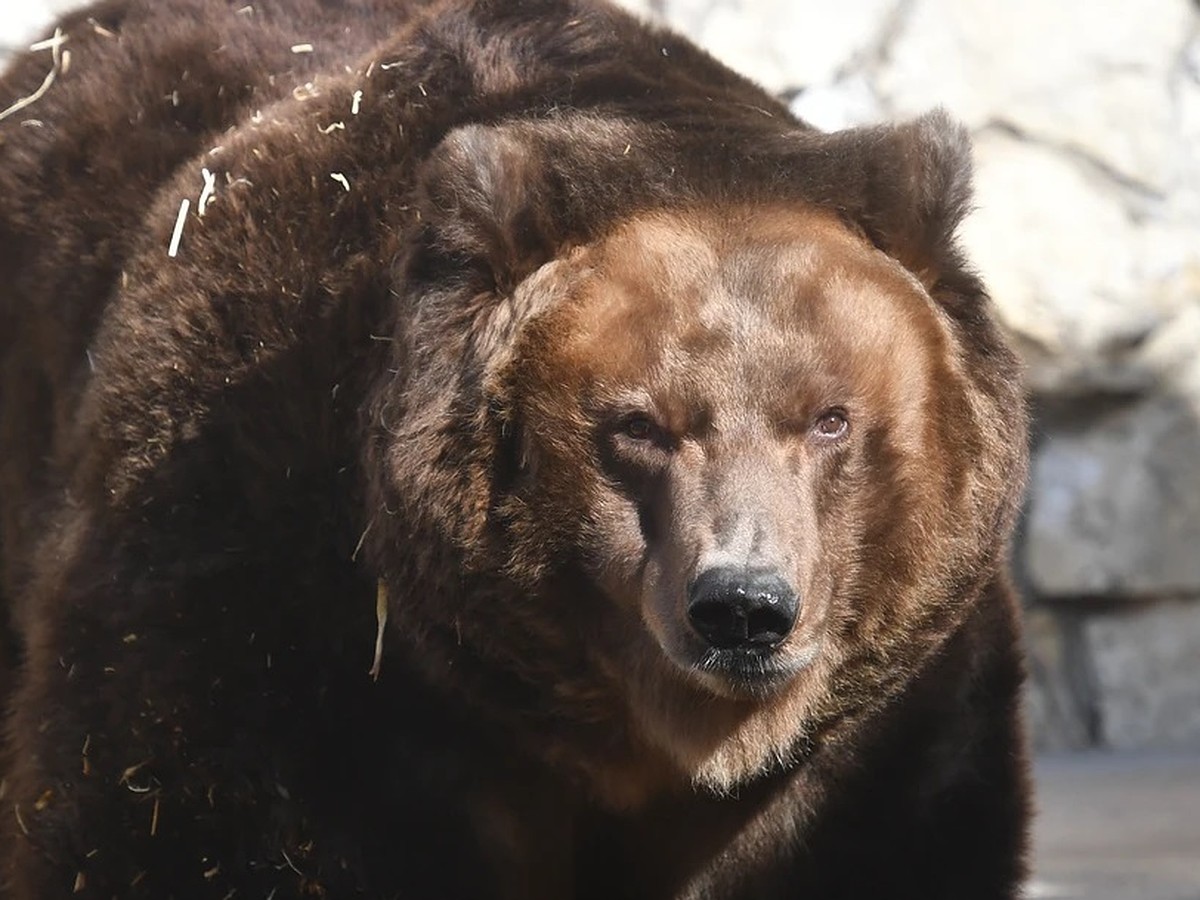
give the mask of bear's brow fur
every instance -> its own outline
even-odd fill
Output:
[[[1019,369],[954,235],[971,202],[967,132],[941,111],[905,122],[823,134],[679,36],[595,0],[102,0],[58,23],[72,56],[43,95],[0,122],[0,791],[0,896],[573,898],[614,897],[1015,898],[1022,876],[1028,806],[1016,614],[1005,559],[1027,461]],[[796,622],[744,684],[727,674],[689,621],[689,601],[705,566],[767,567],[800,598]],[[0,110],[35,92],[53,61],[40,49],[19,55],[0,80]],[[366,674],[377,624],[384,632],[378,682]],[[816,430],[829,417],[849,423],[836,439]]]

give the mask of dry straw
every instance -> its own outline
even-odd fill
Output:
[[[52,55],[52,66],[39,88],[29,95],[18,100],[0,113],[0,122],[37,102],[49,90],[60,72],[65,72],[70,62],[69,52],[62,50],[62,46],[69,38],[57,27],[52,37],[29,46],[33,52],[49,49]]]

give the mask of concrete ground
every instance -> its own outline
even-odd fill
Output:
[[[1027,892],[1027,900],[1200,900],[1200,752],[1187,755],[1089,754],[1042,758],[1037,764],[1039,814],[1035,826],[1035,877]]]

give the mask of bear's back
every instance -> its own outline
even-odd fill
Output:
[[[313,73],[358,57],[384,32],[405,22],[420,1],[349,3],[361,25],[345,27],[346,9],[307,0],[224,6],[195,0],[110,0],[67,17],[58,25],[62,45],[22,55],[0,79],[0,108],[13,110],[0,127],[0,380],[5,386],[0,419],[0,596],[15,593],[31,550],[27,538],[37,529],[40,498],[32,486],[49,489],[56,480],[45,466],[63,453],[61,442],[72,427],[81,389],[96,364],[90,347],[107,304],[119,288],[128,260],[146,240],[145,217],[165,184],[186,164],[220,143],[223,133],[306,84]],[[16,105],[33,94],[51,68],[55,75],[46,93],[19,109]]]

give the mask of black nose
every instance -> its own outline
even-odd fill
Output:
[[[712,646],[719,649],[766,649],[776,646],[784,640],[794,625],[799,606],[797,595],[779,575],[771,571],[753,571],[732,567],[720,567],[703,571],[691,587],[688,606],[688,617],[695,630]]]

